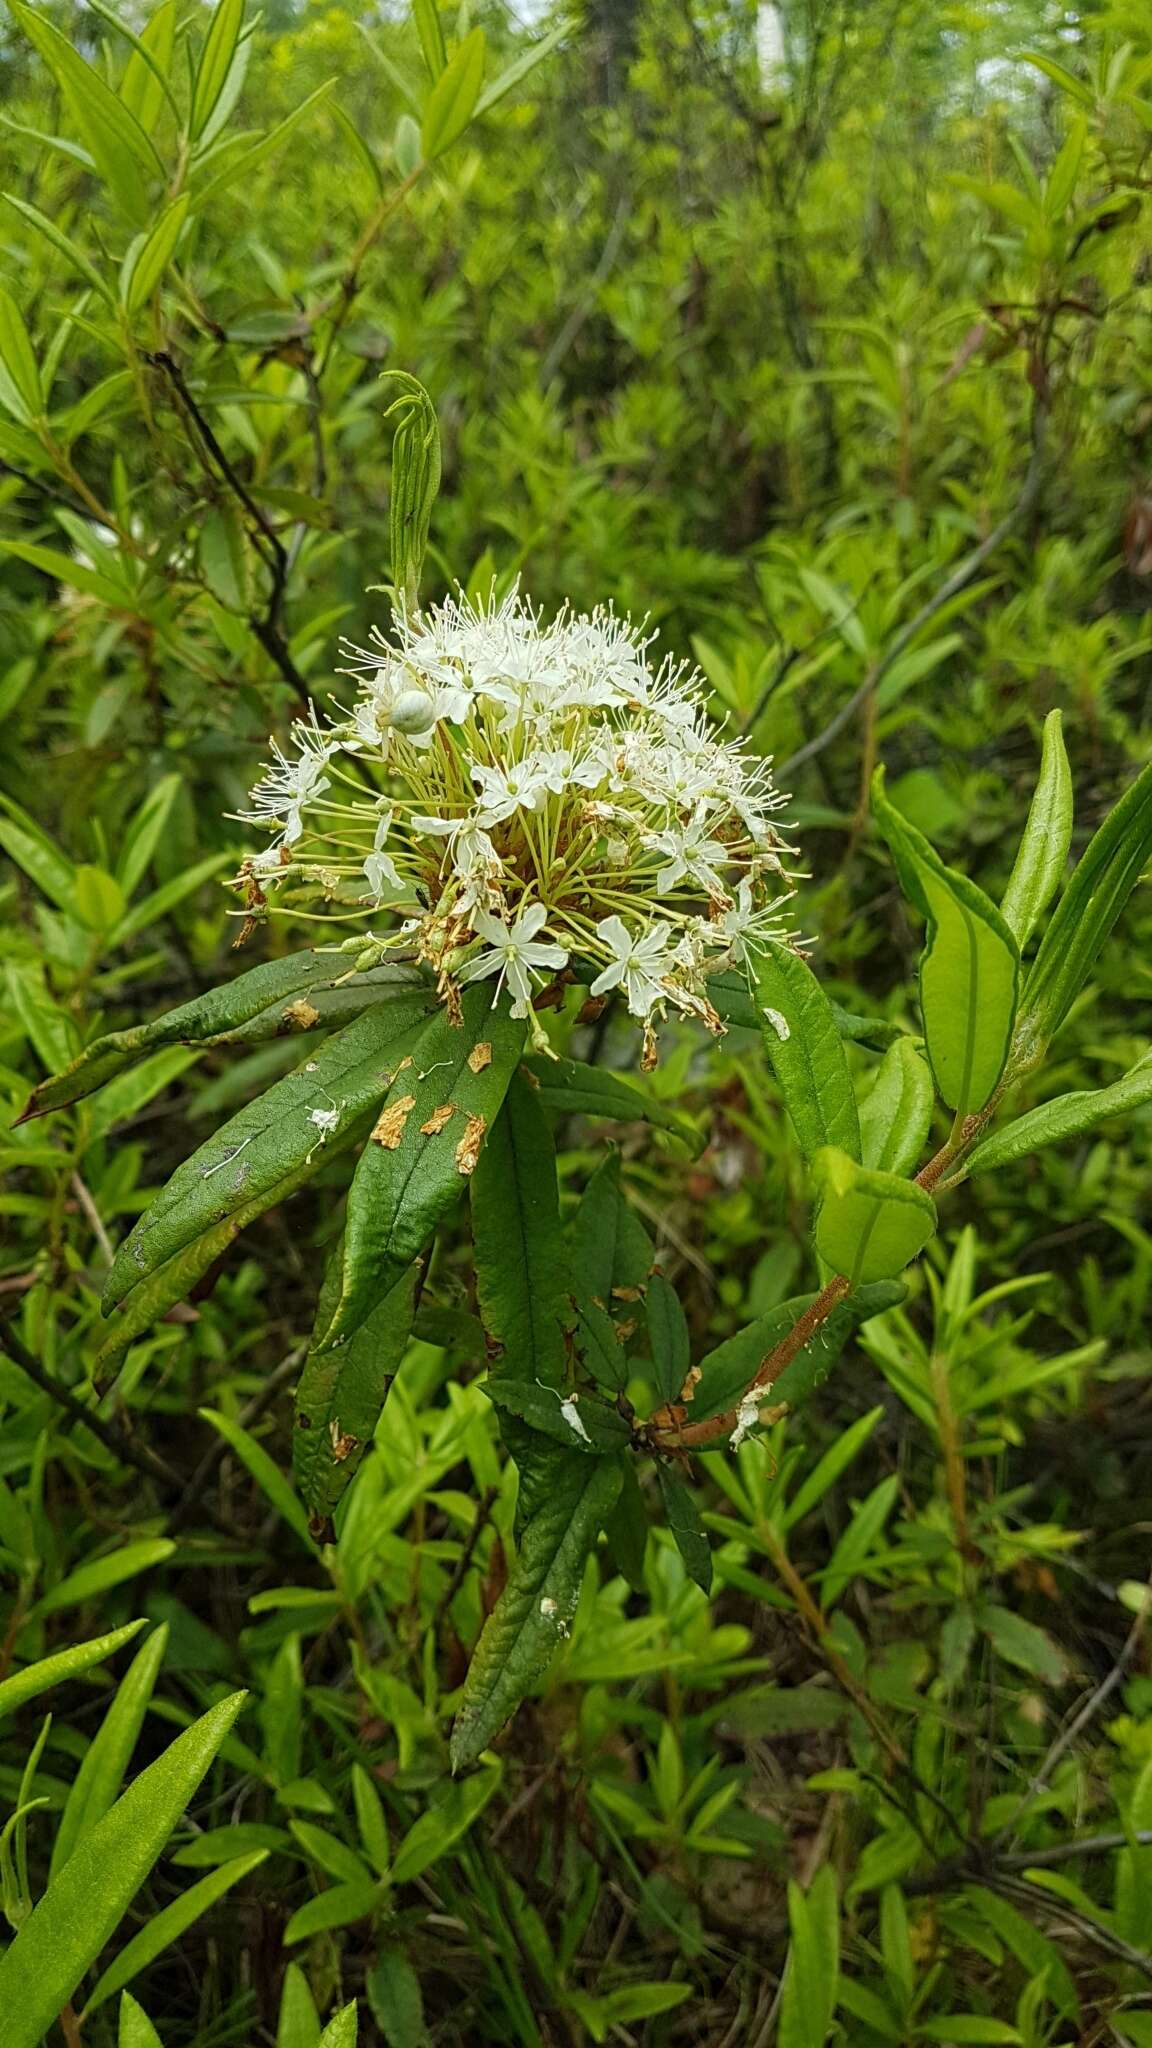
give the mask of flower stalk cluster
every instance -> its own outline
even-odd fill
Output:
[[[281,907],[330,920],[389,924],[348,943],[360,967],[399,950],[432,966],[450,1008],[464,983],[488,979],[511,994],[514,1015],[529,1017],[556,979],[585,981],[596,998],[618,990],[645,1030],[647,1057],[654,1057],[654,1024],[672,1008],[722,1028],[707,995],[708,975],[745,958],[747,948],[789,941],[785,909],[793,888],[769,764],[720,737],[708,714],[699,677],[671,662],[653,666],[646,637],[607,608],[584,616],[565,610],[549,624],[516,593],[499,603],[449,600],[363,648],[345,649],[357,699],[336,721],[298,720],[288,752],[277,747],[243,817],[273,834],[238,877],[250,906],[264,907],[275,883]]]

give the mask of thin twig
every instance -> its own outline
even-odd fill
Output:
[[[72,1391],[44,1369],[16,1332],[11,1322],[5,1316],[0,1334],[0,1341],[11,1360],[30,1381],[53,1400],[74,1422],[83,1426],[116,1458],[169,1488],[183,1489],[183,1482],[179,1474],[147,1446],[137,1444],[120,1428],[84,1404]]]

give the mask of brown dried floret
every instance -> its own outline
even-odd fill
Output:
[[[402,1142],[408,1117],[415,1106],[416,1098],[410,1094],[399,1098],[394,1102],[386,1105],[372,1131],[371,1138],[384,1149],[397,1149]]]
[[[455,1161],[457,1172],[466,1177],[473,1173],[477,1164],[480,1150],[487,1128],[487,1119],[478,1113],[469,1116],[465,1132],[456,1148]]]
[[[424,1123],[420,1127],[421,1134],[433,1136],[442,1131],[455,1113],[456,1107],[453,1103],[445,1103],[438,1106]]]
[[[482,1041],[477,1043],[467,1057],[467,1064],[473,1074],[478,1075],[490,1065],[493,1057],[493,1049],[491,1043],[486,1041]]]
[[[321,1022],[320,1012],[306,999],[301,997],[286,1007],[282,1016],[282,1022],[290,1030],[308,1031]]]

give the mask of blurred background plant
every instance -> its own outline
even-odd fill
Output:
[[[222,877],[266,732],[335,690],[333,644],[381,615],[391,472],[382,370],[416,374],[435,397],[445,456],[424,590],[524,583],[543,603],[617,601],[702,665],[721,713],[780,764],[811,871],[801,912],[830,992],[854,1011],[911,1021],[914,943],[865,799],[878,753],[901,811],[999,895],[1031,787],[1042,718],[1062,708],[1085,835],[1148,753],[1152,509],[1147,194],[1152,154],[1152,41],[1138,6],[766,4],[593,0],[573,17],[306,7],[169,0],[119,13],[93,6],[13,6],[0,33],[0,547],[5,1119],[90,1036],[169,1008],[228,971]],[[1152,2043],[1152,1680],[1147,1659],[1149,1110],[958,1195],[909,1300],[872,1320],[803,1418],[698,1467],[716,1583],[709,1602],[665,1530],[590,1564],[569,1642],[491,1762],[453,1783],[444,1735],[467,1655],[505,1574],[515,1490],[485,1398],[464,1239],[443,1252],[437,1288],[331,1545],[318,1546],[287,1478],[289,1399],[334,1218],[325,1175],[134,1347],[110,1393],[90,1384],[110,1251],[187,1146],[296,1057],[276,1039],[239,1058],[166,1047],[66,1117],[4,1132],[0,1281],[3,1903],[26,1956],[76,1944],[52,2042],[314,2046],[324,2041],[572,2043]],[[810,1280],[800,1154],[769,1073],[736,1031],[715,1050],[672,1037],[651,1086],[696,1125],[699,1158],[629,1126],[612,1167],[706,1349]],[[1139,891],[1044,1074],[1045,1092],[1109,1082],[1146,1046],[1152,913]],[[565,1215],[603,1182],[603,1127],[565,1127]],[[131,1646],[68,1647],[146,1617]],[[630,1045],[608,1027],[599,1056],[619,1065]]]

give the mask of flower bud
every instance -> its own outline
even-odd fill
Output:
[[[393,729],[402,734],[417,736],[428,732],[435,722],[435,707],[431,696],[423,689],[411,688],[399,692],[391,707],[390,722]]]

